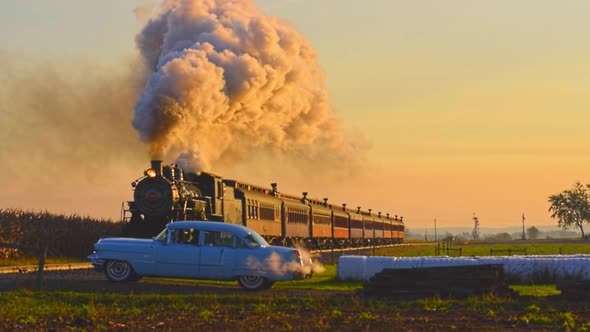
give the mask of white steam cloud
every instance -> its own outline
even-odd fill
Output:
[[[218,163],[243,159],[247,152],[264,151],[294,154],[312,159],[327,155],[334,160],[349,159],[366,146],[363,139],[346,139],[341,124],[332,111],[324,82],[324,76],[317,63],[317,56],[309,42],[286,22],[263,14],[251,0],[166,0],[159,9],[159,14],[148,23],[137,37],[137,43],[146,64],[152,71],[144,91],[136,104],[132,123],[143,141],[149,144],[153,158],[177,159],[181,166],[195,170],[207,170]]]

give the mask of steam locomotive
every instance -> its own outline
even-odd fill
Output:
[[[176,165],[162,165],[162,161],[154,160],[143,176],[132,182],[135,199],[122,206],[122,219],[125,224],[124,231],[127,235],[151,237],[158,233],[166,223],[182,220],[204,220],[242,224],[258,232],[271,244],[288,246],[303,245],[311,249],[354,247],[400,243],[404,238],[404,228],[403,217],[385,215],[380,212],[376,214],[370,209],[366,210],[348,208],[345,203],[340,206],[329,204],[327,198],[320,200],[309,198],[306,192],[299,196],[280,193],[276,183],[272,183],[270,189],[233,180],[229,180],[213,174],[204,172],[197,173],[185,172]]]

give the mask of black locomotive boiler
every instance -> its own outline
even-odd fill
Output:
[[[154,160],[141,178],[131,183],[134,190],[134,199],[123,206],[122,218],[125,223],[125,235],[152,237],[163,228],[166,223],[182,220],[203,220],[241,224],[253,229],[266,238],[269,243],[288,246],[303,245],[311,249],[354,247],[374,245],[385,245],[402,242],[404,238],[404,228],[403,217],[389,214],[375,213],[370,209],[350,208],[345,204],[332,206],[325,197],[321,200],[310,198],[306,192],[299,196],[280,193],[275,182],[269,187],[262,187],[223,178],[214,174],[203,172],[197,173],[185,172],[176,165],[162,165],[162,161]]]

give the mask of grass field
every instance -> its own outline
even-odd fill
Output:
[[[390,330],[392,325],[401,330],[460,330],[477,328],[483,330],[542,330],[587,331],[590,327],[590,305],[584,302],[569,302],[548,297],[558,293],[554,285],[514,286],[516,290],[527,297],[520,300],[490,296],[474,296],[461,300],[443,299],[436,297],[408,300],[392,298],[374,298],[361,296],[362,283],[336,281],[336,265],[328,265],[324,273],[314,275],[312,279],[278,283],[270,290],[253,293],[240,290],[234,282],[208,282],[185,280],[147,278],[136,284],[116,285],[100,278],[93,281],[76,280],[55,284],[53,289],[36,292],[26,289],[2,292],[0,299],[0,330],[119,330],[128,331],[157,329],[161,330],[254,331],[266,330],[287,331],[367,331]]]
[[[453,244],[452,248],[457,249],[461,249],[461,256],[480,256],[501,255],[508,255],[508,250],[511,250],[512,255],[521,255],[526,251],[526,255],[553,255],[562,254],[566,255],[577,254],[590,254],[590,242],[576,239],[577,240],[547,240],[525,241],[513,241],[501,243],[472,242],[464,243],[457,243]],[[376,250],[376,255],[405,257],[424,256],[435,256],[437,247],[434,243],[430,244],[424,243],[415,243],[410,245],[405,245]],[[448,256],[458,256],[458,250],[449,250]],[[441,245],[440,255],[447,255],[447,253]]]

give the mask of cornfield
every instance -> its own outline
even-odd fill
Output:
[[[24,211],[17,209],[0,209],[0,242],[11,243],[37,248],[42,247],[48,247],[48,256],[59,258],[83,258],[92,252],[94,243],[102,236],[117,236],[121,234],[121,224],[113,222],[108,219],[95,219],[87,216],[71,215],[60,215],[47,212]],[[0,247],[0,259],[17,259],[27,254],[21,250]]]

